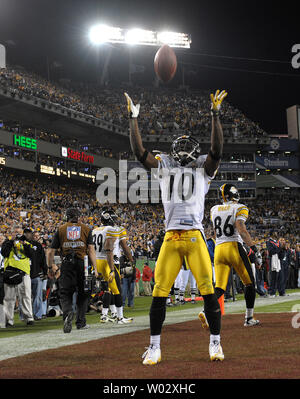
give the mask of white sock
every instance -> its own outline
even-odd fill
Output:
[[[210,337],[210,344],[216,343],[215,342],[216,340],[219,344],[220,342],[220,335],[215,335],[211,334]]]
[[[102,311],[102,315],[107,316],[108,314],[108,308],[103,308]]]
[[[160,348],[160,337],[162,336],[158,335],[152,336],[151,334],[150,339],[150,345],[154,345],[152,346],[155,347]]]
[[[111,314],[116,313],[116,307],[113,303],[113,305],[110,305],[110,308]]]
[[[253,318],[254,310],[253,308],[248,309],[247,307],[246,311],[245,316],[248,320],[248,318]]]
[[[6,326],[6,320],[5,315],[4,308],[3,304],[0,304],[0,328],[5,328]]]
[[[117,316],[119,319],[123,319],[123,307],[116,307],[117,315]]]

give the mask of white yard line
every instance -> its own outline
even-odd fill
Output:
[[[89,330],[77,330],[75,326],[70,334],[63,333],[62,329],[54,330],[49,330],[37,333],[33,333],[15,336],[10,338],[0,338],[0,361],[3,360],[45,350],[101,339],[102,338],[125,334],[131,332],[143,330],[149,330],[149,315],[136,317],[132,323],[128,325],[106,324],[92,324]],[[165,325],[173,324],[187,321],[196,320],[198,313],[202,308],[198,306],[194,308],[185,309],[181,306],[177,310],[170,312],[167,311]],[[259,313],[259,307],[279,303],[298,300],[300,305],[300,293],[293,293],[286,297],[266,298],[256,298],[256,313]],[[241,301],[229,302],[225,302],[225,314],[240,312],[244,312],[245,308],[245,303],[242,299]],[[146,345],[149,338],[145,338]],[[0,369],[0,377],[1,375],[1,367]]]

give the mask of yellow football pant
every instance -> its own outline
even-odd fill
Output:
[[[222,289],[226,291],[227,284],[231,268],[232,266],[238,275],[245,286],[254,283],[254,279],[251,264],[245,250],[241,244],[237,242],[228,242],[217,245],[215,249],[214,260],[215,274],[216,282],[215,286]]]
[[[184,257],[185,257],[190,268],[196,280],[198,288],[202,295],[214,294],[214,289],[212,281],[212,264],[206,244],[199,230],[171,230],[166,232],[155,267],[154,276],[155,284],[153,292],[153,297],[167,297],[174,282],[182,266]]]
[[[98,273],[101,273],[104,279],[104,280],[108,282],[110,271],[111,271],[108,263],[107,260],[101,259],[97,259],[97,269]],[[108,283],[108,286],[110,291],[113,295],[117,295],[120,294],[116,281],[115,277],[112,282]],[[115,269],[115,273],[119,273],[119,272],[116,267]]]

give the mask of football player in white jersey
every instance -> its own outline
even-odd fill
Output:
[[[123,318],[123,308],[121,290],[120,274],[114,263],[114,250],[115,242],[119,239],[120,229],[119,227],[115,225],[117,216],[113,211],[105,210],[101,213],[101,220],[102,226],[93,229],[92,234],[96,252],[97,266],[97,272],[102,275],[104,282],[104,290],[102,314],[100,318],[100,322],[104,323],[116,321],[113,319],[108,317],[108,312],[111,298],[111,294],[114,295],[117,317],[117,324],[124,324],[133,320]]]
[[[166,232],[156,265],[155,272],[155,286],[152,294],[153,298],[150,310],[150,345],[143,356],[143,364],[148,365],[156,364],[161,361],[160,336],[166,312],[166,299],[183,263],[183,258],[186,257],[204,300],[204,309],[210,330],[209,356],[211,360],[223,360],[224,356],[220,342],[221,316],[220,307],[214,289],[212,281],[212,267],[204,236],[202,223],[205,196],[219,165],[223,148],[223,133],[219,115],[221,104],[228,93],[218,90],[215,95],[211,94],[211,110],[212,120],[211,147],[208,155],[201,155],[199,143],[193,138],[188,136],[182,136],[174,141],[169,155],[161,154],[156,157],[144,148],[138,126],[139,104],[135,105],[129,96],[125,93],[129,113],[130,139],[132,151],[137,158],[148,170],[155,169],[155,174],[160,184],[165,216],[165,228]]]
[[[223,201],[223,205],[216,205],[210,209],[210,217],[213,224],[216,235],[216,244],[214,258],[214,263],[216,279],[215,288],[218,298],[225,293],[231,268],[232,266],[239,276],[244,285],[244,292],[246,304],[246,309],[244,326],[253,326],[259,324],[259,321],[254,319],[253,314],[256,294],[255,285],[255,275],[246,251],[243,245],[244,244],[250,247],[250,252],[254,253],[254,260],[257,265],[261,265],[262,261],[261,255],[250,235],[247,230],[245,223],[247,220],[249,212],[247,207],[239,202],[240,196],[236,187],[231,184],[223,184],[220,189]]]
[[[126,229],[122,226],[118,226],[116,229],[118,233],[118,237],[115,239],[114,244],[113,252],[114,256],[114,263],[116,271],[117,272],[121,282],[120,259],[123,253],[129,262],[128,261],[128,266],[132,268],[134,267],[134,260],[130,249],[127,244],[127,233]],[[111,316],[114,319],[118,321],[118,324],[126,324],[133,321],[133,318],[128,318],[124,317],[123,313],[123,304],[121,309],[119,309],[119,315],[118,317],[116,306],[116,300],[115,295],[112,295],[111,298],[112,299],[110,304]],[[122,290],[122,285],[120,283],[119,289],[121,295],[122,295],[121,288]]]

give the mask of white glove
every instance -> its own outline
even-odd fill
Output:
[[[220,111],[221,105],[224,99],[227,95],[228,94],[224,89],[221,93],[220,90],[217,90],[214,96],[213,94],[210,95],[211,101],[211,114],[214,115],[218,115],[219,111]]]
[[[127,104],[128,112],[130,116],[130,118],[137,118],[139,114],[140,106],[140,104],[134,105],[132,100],[127,93],[124,93],[127,100]]]
[[[255,254],[256,259],[254,260],[256,260],[256,264],[259,266],[263,265],[262,264],[262,256],[260,252],[261,251],[257,251]]]

